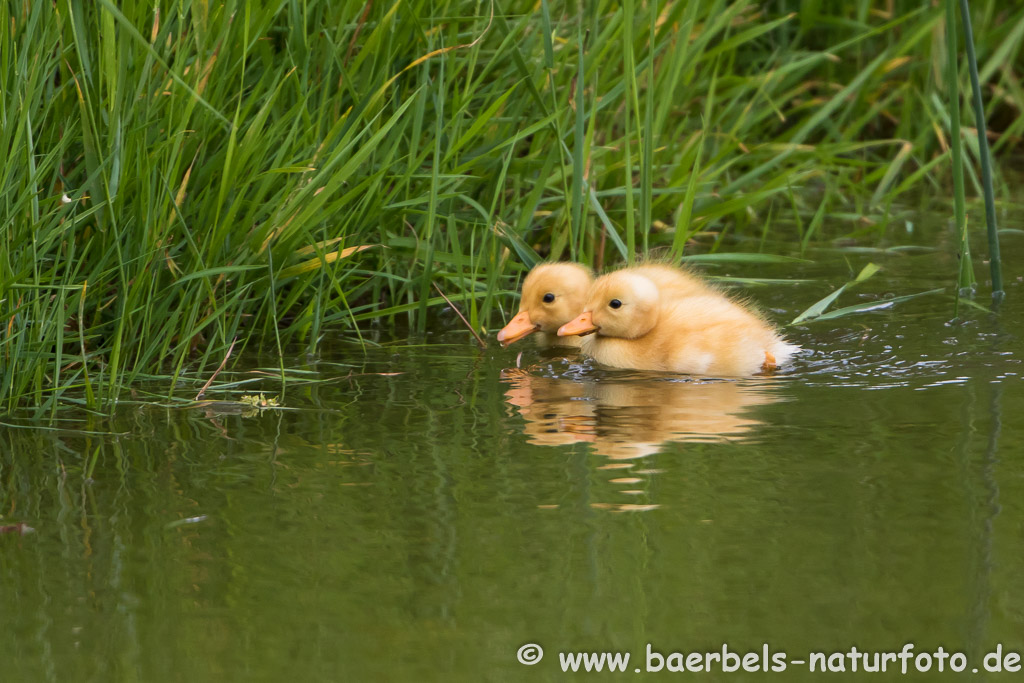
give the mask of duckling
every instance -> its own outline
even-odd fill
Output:
[[[654,283],[662,296],[676,296],[680,297],[698,294],[715,293],[719,291],[698,275],[686,268],[675,267],[666,263],[649,262],[623,269],[625,271],[642,275]]]
[[[584,337],[582,352],[600,363],[613,367],[717,376],[747,376],[774,369],[789,360],[799,347],[789,344],[764,320],[724,295],[711,289],[688,296],[679,296],[670,291],[662,292],[652,280],[638,273],[625,270],[603,275],[592,284],[582,315],[558,329],[558,335],[594,335]]]
[[[497,340],[504,345],[508,345],[534,332],[539,346],[544,347],[557,346],[578,348],[581,344],[581,337],[559,337],[556,333],[560,326],[574,319],[583,309],[587,293],[593,281],[592,271],[587,267],[573,263],[545,263],[533,268],[523,282],[519,313],[497,334]]]
[[[593,279],[592,271],[582,265],[573,263],[549,263],[536,266],[524,280],[519,313],[498,334],[496,339],[504,345],[508,345],[535,331],[540,331],[536,338],[539,346],[581,347],[582,337],[560,337],[556,334],[558,327],[576,317],[581,311]],[[704,280],[684,269],[661,263],[645,263],[624,269],[643,275],[655,283],[662,292],[670,292],[677,297],[714,291]]]

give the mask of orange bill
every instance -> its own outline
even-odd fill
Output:
[[[557,332],[558,336],[586,335],[597,330],[597,327],[593,324],[591,312],[587,311],[568,323],[559,328]]]
[[[521,311],[501,330],[497,333],[497,340],[503,345],[508,345],[524,337],[537,330],[538,326],[532,322],[527,311]]]

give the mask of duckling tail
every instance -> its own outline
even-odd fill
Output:
[[[789,362],[793,356],[801,350],[799,346],[780,340],[769,349],[765,351],[765,370],[774,369]]]

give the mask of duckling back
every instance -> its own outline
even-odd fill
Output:
[[[663,263],[650,262],[627,268],[623,270],[644,276],[655,284],[664,297],[681,297],[719,292],[719,291],[698,274],[685,267],[679,267]]]
[[[661,312],[661,323],[654,330],[657,334],[655,345],[660,347],[667,369],[675,372],[712,376],[748,376],[774,369],[788,362],[799,348],[786,342],[769,323],[745,307],[723,295],[687,297],[668,303]]]

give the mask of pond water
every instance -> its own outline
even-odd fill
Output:
[[[947,286],[947,292],[849,318],[791,326],[786,335],[807,349],[785,373],[737,382],[610,371],[523,344],[481,351],[454,325],[418,342],[390,341],[377,346],[335,345],[316,362],[291,359],[320,381],[290,388],[278,409],[255,411],[125,405],[109,420],[66,416],[44,430],[24,420],[0,432],[0,525],[27,524],[34,533],[0,533],[0,661],[8,681],[482,681],[561,680],[560,651],[629,652],[628,672],[648,667],[647,644],[657,653],[718,651],[786,653],[789,661],[856,648],[868,651],[961,652],[984,681],[983,657],[994,648],[1024,653],[1024,382],[1024,287],[1009,266],[1008,298],[998,316],[968,308],[964,323],[951,324],[950,250],[812,249],[808,264],[721,266],[711,274],[802,279],[802,283],[741,289],[778,322],[786,322],[871,261],[884,270],[842,297],[837,305]],[[807,665],[790,664],[784,673],[723,673],[715,663],[702,680],[821,680]],[[1024,240],[1011,234],[1003,245],[1006,266],[1022,263]],[[543,646],[544,659],[531,667],[518,663],[517,651],[530,642]]]

